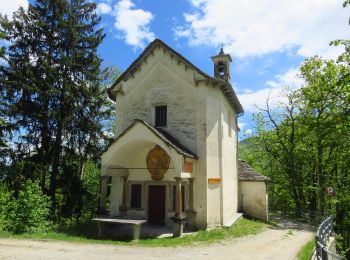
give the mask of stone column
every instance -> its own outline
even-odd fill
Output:
[[[104,214],[106,214],[107,213],[106,208],[106,204],[107,188],[108,180],[109,176],[102,176],[101,179],[100,197],[99,208],[99,213]]]
[[[121,216],[125,216],[127,213],[127,181],[128,177],[126,176],[124,177],[122,177],[123,183],[122,200],[122,204],[119,209],[120,210],[120,214]]]
[[[193,178],[190,178],[188,179],[189,183],[189,209],[192,210],[193,210]]]
[[[193,230],[196,228],[195,225],[195,221],[196,211],[194,210],[193,203],[193,196],[194,198],[193,191],[193,178],[189,178],[189,207],[186,211],[187,221],[187,225],[188,229]]]
[[[182,215],[182,185],[180,176],[175,178],[176,182],[176,204],[175,217],[181,217]]]
[[[174,225],[173,235],[174,237],[178,237],[182,236],[183,232],[183,225],[185,221],[185,218],[182,213],[182,197],[181,186],[182,186],[180,177],[177,177],[175,178],[176,182],[176,205],[175,216],[171,219],[174,221]]]

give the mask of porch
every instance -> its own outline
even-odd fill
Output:
[[[110,200],[110,209],[108,213],[108,217],[136,220],[143,219],[150,225],[161,226],[169,230],[169,226],[173,231],[173,236],[182,236],[185,223],[189,230],[195,229],[195,219],[196,213],[193,206],[193,193],[195,165],[197,157],[186,149],[167,133],[140,120],[137,121],[122,133],[102,156],[102,167],[99,212],[106,214],[106,207],[107,195]]]
[[[139,182],[129,181],[127,177],[122,177],[122,199],[119,208],[119,214],[114,214],[113,205],[115,201],[112,196],[112,192],[110,192],[110,204],[111,210],[107,211],[106,206],[108,185],[111,190],[114,189],[113,180],[118,177],[103,176],[101,179],[101,188],[99,210],[99,218],[106,219],[124,219],[131,222],[143,220],[146,224],[142,224],[142,228],[146,227],[145,237],[156,230],[155,235],[167,234],[171,229],[173,236],[180,236],[185,232],[196,230],[195,221],[196,212],[193,208],[193,178],[176,178],[175,181],[164,181],[160,182],[146,181],[141,184]],[[119,226],[131,226],[118,223],[112,225]],[[136,197],[141,193],[140,199],[139,203]],[[138,187],[145,192],[137,192]],[[165,233],[157,234],[161,231]]]

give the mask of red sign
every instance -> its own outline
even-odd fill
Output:
[[[335,191],[333,187],[325,187],[325,191],[326,195],[332,196],[335,195]]]
[[[193,171],[193,166],[192,162],[184,162],[183,168],[183,172],[190,173],[194,172]]]

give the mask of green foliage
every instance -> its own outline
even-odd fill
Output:
[[[8,189],[4,184],[0,182],[0,213],[1,211],[0,218],[0,231],[3,230],[5,230],[6,226],[8,226],[8,222],[7,215],[8,207],[10,202],[11,194]]]
[[[350,122],[349,118],[350,110],[350,62],[325,60],[317,56],[306,60],[300,68],[300,76],[305,82],[303,87],[295,91],[290,91],[286,93],[287,102],[275,110],[270,109],[267,101],[267,108],[254,116],[258,131],[256,136],[248,139],[240,149],[244,151],[241,155],[260,171],[272,179],[268,190],[271,209],[306,220],[311,223],[316,225],[329,214],[335,214],[335,231],[343,236],[343,243],[339,251],[346,251],[350,246],[350,196],[349,192],[350,186]],[[336,189],[336,195],[330,198],[325,195],[324,188],[330,186]]]
[[[83,217],[83,221],[87,221],[87,220],[91,219],[96,210],[98,203],[99,199],[100,179],[100,168],[93,161],[89,160],[85,164],[83,180],[84,195],[83,199],[84,203],[83,214],[82,212]]]
[[[0,47],[0,58],[2,58],[4,56],[5,52],[5,48],[4,47]],[[6,39],[5,38],[5,34],[4,33],[0,31],[0,40]]]
[[[6,195],[4,198],[7,202],[3,212],[6,219],[4,227],[8,231],[16,233],[22,233],[26,232],[31,233],[36,232],[40,232],[44,231],[48,229],[51,223],[48,221],[49,217],[49,213],[50,201],[48,197],[42,194],[38,182],[31,181],[29,180],[24,183],[16,198],[13,193],[10,200]]]
[[[312,255],[315,248],[315,239],[313,239],[308,242],[308,243],[304,245],[298,253],[298,259],[301,260],[310,260]]]
[[[49,1],[37,0],[29,3],[29,8],[16,11],[10,21],[5,17],[0,17],[1,31],[11,43],[6,50],[7,64],[0,65],[0,145],[10,143],[6,152],[1,154],[9,162],[5,165],[0,177],[6,179],[10,187],[17,192],[22,181],[28,179],[39,180],[41,190],[50,196],[52,202],[51,217],[58,222],[73,221],[92,214],[92,205],[96,203],[95,193],[86,189],[84,182],[85,165],[90,161],[97,165],[101,152],[109,143],[113,134],[110,121],[115,119],[113,112],[113,102],[107,98],[107,89],[120,73],[116,68],[101,69],[101,59],[96,51],[105,36],[102,28],[99,24],[101,19],[96,13],[96,4],[86,0],[55,0]],[[2,133],[2,115],[12,124],[10,134],[4,139]],[[87,203],[89,210],[86,214],[84,207]]]

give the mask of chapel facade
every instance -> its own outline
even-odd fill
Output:
[[[237,117],[243,113],[243,109],[230,83],[230,67],[231,57],[221,49],[219,54],[212,57],[214,72],[214,76],[208,76],[180,54],[157,38],[152,42],[117,80],[108,91],[109,97],[116,102],[115,140],[102,156],[102,178],[100,210],[105,210],[107,187],[107,183],[111,182],[110,195],[110,216],[116,216],[145,219],[151,224],[160,225],[174,225],[180,233],[185,222],[188,229],[209,228],[219,226],[231,226],[237,218],[240,206],[237,150],[238,144],[238,132]]]

